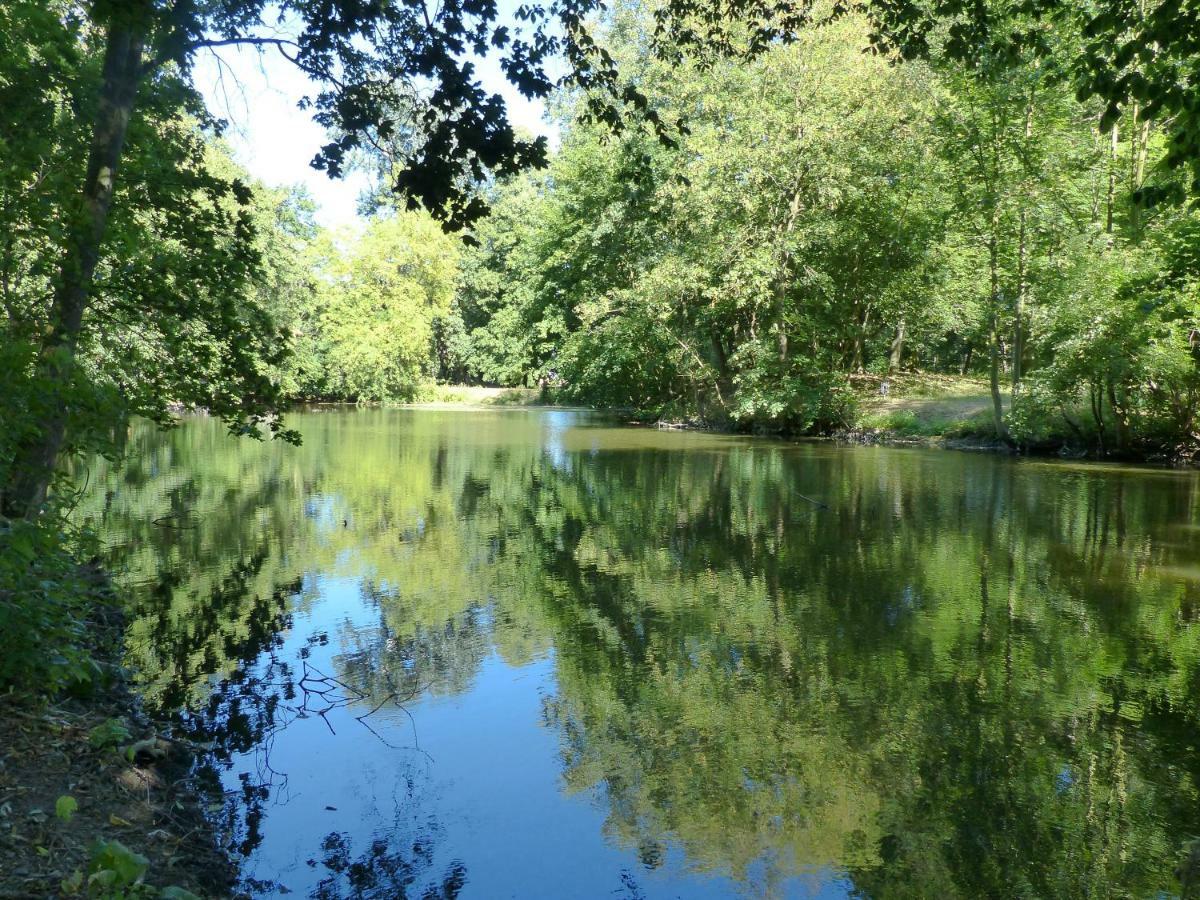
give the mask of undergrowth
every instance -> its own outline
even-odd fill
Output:
[[[105,597],[106,586],[93,569],[80,563],[94,556],[97,544],[92,533],[68,526],[62,516],[47,514],[35,520],[0,518],[0,689],[48,699],[65,691],[86,690],[101,672],[89,642],[88,619],[99,603],[111,602]]]

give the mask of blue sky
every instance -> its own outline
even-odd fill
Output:
[[[238,161],[255,177],[270,185],[305,184],[318,205],[317,222],[327,227],[338,227],[356,222],[355,202],[366,181],[357,173],[335,181],[308,165],[326,139],[323,129],[312,121],[309,114],[296,108],[301,97],[317,92],[312,82],[272,48],[228,47],[202,51],[194,71],[195,83],[202,92],[210,110],[230,123],[226,136]],[[495,59],[476,60],[480,80],[488,91],[501,94],[508,105],[510,117],[516,126],[556,138],[555,128],[544,120],[544,103],[525,100],[504,78]]]

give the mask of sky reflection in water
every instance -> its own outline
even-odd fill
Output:
[[[1005,460],[957,453],[849,449],[619,427],[602,418],[564,410],[325,410],[296,415],[302,449],[227,439],[218,424],[199,418],[166,435],[135,429],[128,464],[105,473],[80,514],[100,524],[136,601],[130,644],[151,704],[189,708],[188,726],[216,743],[222,783],[237,791],[224,820],[257,893],[398,897],[1061,896],[1173,893],[1181,843],[1200,831],[1197,699],[1200,694],[1200,484],[1190,473]]]

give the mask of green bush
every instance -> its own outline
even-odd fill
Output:
[[[62,690],[90,684],[99,671],[88,650],[86,624],[99,590],[95,581],[77,562],[86,536],[68,532],[55,517],[49,516],[36,521],[0,519],[0,689],[50,696]]]
[[[808,434],[825,433],[850,426],[857,418],[857,401],[846,375],[823,370],[812,361],[802,358],[793,358],[783,361],[768,353],[760,353],[751,361],[745,363],[736,381],[737,390],[732,410],[734,419],[740,423],[766,429]]]

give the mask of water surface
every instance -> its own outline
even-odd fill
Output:
[[[1194,473],[1025,461],[942,451],[858,449],[626,427],[571,410],[327,410],[295,415],[303,448],[228,438],[219,423],[196,417],[169,434],[135,428],[127,464],[92,474],[98,485],[80,512],[100,526],[135,603],[130,649],[151,705],[186,710],[186,726],[213,746],[229,802],[218,815],[257,895],[497,898],[1147,896],[1178,894],[1174,872],[1183,842],[1200,834],[1200,481]]]

